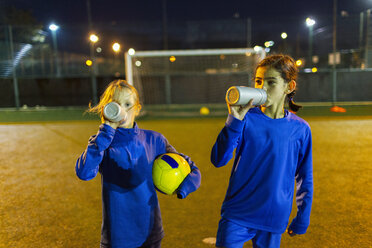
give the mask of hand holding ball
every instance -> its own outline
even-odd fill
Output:
[[[170,195],[174,194],[180,185],[186,177],[191,171],[190,167],[187,161],[181,156],[177,154],[173,153],[165,153],[157,158],[154,162],[152,171],[153,181],[155,186],[157,190],[165,194]]]

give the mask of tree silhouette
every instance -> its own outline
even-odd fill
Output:
[[[28,43],[32,42],[32,38],[41,30],[42,26],[36,19],[32,14],[31,11],[26,10],[18,9],[12,6],[10,7],[0,8],[0,24],[3,30],[4,29],[11,24],[13,33],[13,41],[23,43]],[[4,32],[0,32],[0,40],[4,40],[7,39],[7,32],[5,29]]]

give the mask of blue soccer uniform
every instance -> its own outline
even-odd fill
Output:
[[[310,127],[304,120],[292,113],[285,110],[285,117],[278,119],[272,119],[264,114],[259,108],[255,107],[249,110],[241,122],[230,114],[224,127],[218,136],[217,140],[212,149],[211,158],[212,163],[217,167],[226,165],[232,157],[235,148],[235,157],[226,196],[222,205],[220,226],[217,237],[217,246],[228,246],[224,242],[228,239],[223,235],[235,235],[230,231],[223,230],[237,228],[230,225],[225,225],[226,222],[245,228],[247,233],[252,232],[263,232],[276,235],[285,232],[291,211],[294,191],[294,180],[296,179],[297,185],[296,200],[298,208],[297,215],[293,220],[289,227],[295,234],[304,234],[309,226],[313,192],[312,159],[312,143]],[[237,247],[255,236],[255,234],[243,241],[237,237],[229,237],[239,243]],[[278,241],[280,246],[280,235]],[[272,247],[276,247],[273,243]]]
[[[76,162],[76,175],[83,180],[92,180],[100,171],[102,184],[102,204],[103,216],[101,242],[101,247],[120,248],[130,248],[139,247],[144,244],[156,243],[164,237],[158,198],[152,181],[152,165],[156,157],[165,153],[177,153],[175,149],[171,146],[163,135],[154,131],[140,129],[135,122],[134,127],[130,129],[120,128],[114,129],[108,125],[102,124],[97,134],[90,138],[87,148]],[[194,163],[188,156],[178,153],[185,158],[190,166],[191,172],[185,179],[178,189],[177,194],[179,198],[184,198],[199,187],[201,178],[199,170]]]

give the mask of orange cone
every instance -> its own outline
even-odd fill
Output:
[[[331,107],[330,111],[333,112],[341,113],[345,113],[346,111],[346,109],[335,105],[336,106]]]

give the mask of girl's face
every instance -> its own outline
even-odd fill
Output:
[[[116,89],[111,100],[117,103],[121,106],[121,111],[127,112],[126,113],[126,117],[123,122],[119,125],[119,127],[128,128],[132,128],[135,118],[139,113],[140,109],[140,105],[137,103],[136,94],[129,88],[124,88],[120,89]]]
[[[284,100],[287,94],[290,93],[289,88],[289,84],[283,79],[281,75],[276,69],[269,67],[260,67],[256,69],[255,82],[255,88],[260,88],[264,89],[267,93],[267,100],[264,106],[266,107],[275,106],[279,106],[280,104],[284,104]]]

